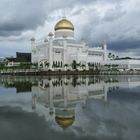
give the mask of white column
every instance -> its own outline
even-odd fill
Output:
[[[107,98],[108,86],[107,88],[105,84],[103,87],[104,93],[104,101],[107,102]]]
[[[34,59],[34,55],[33,50],[35,50],[35,38],[32,38],[31,41],[31,53],[32,51],[31,56],[31,61],[33,64],[35,60]]]
[[[49,107],[50,113],[53,113],[54,109],[54,104],[53,97],[54,93],[52,88],[53,88],[51,84],[51,83],[50,81],[49,94]]]
[[[88,61],[88,48],[87,51],[86,56],[87,54],[86,59],[86,70],[89,70]]]
[[[63,49],[63,65],[67,64],[67,42],[64,36]]]
[[[52,69],[53,59],[53,55],[52,57],[53,53],[53,34],[49,33],[49,52],[48,50],[49,54],[48,53],[49,57],[49,61],[50,65],[49,64],[49,69]]]
[[[32,93],[32,109],[35,110],[36,108],[36,94]]]
[[[68,95],[67,88],[63,83],[63,87],[64,99],[64,107],[67,108],[68,102]]]

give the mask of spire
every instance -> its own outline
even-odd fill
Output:
[[[63,14],[63,15],[62,19],[66,19],[66,9],[64,9]]]

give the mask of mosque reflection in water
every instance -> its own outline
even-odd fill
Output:
[[[98,99],[100,99],[106,102],[107,98],[108,86],[106,86],[106,82],[109,82],[111,80],[107,80],[105,83],[101,78],[102,77],[86,76],[69,76],[67,77],[51,77],[41,78],[25,77],[5,78],[1,79],[1,84],[5,84],[3,85],[8,88],[12,88],[15,87],[18,94],[20,93],[31,92],[32,96],[32,110],[36,112],[37,106],[38,108],[37,104],[44,105],[42,106],[46,107],[49,112],[51,118],[53,118],[59,126],[64,128],[69,126],[73,124],[75,120],[75,111],[77,103],[81,103],[83,110],[86,106],[86,103],[89,98]]]
[[[44,108],[45,108],[47,112],[46,112],[53,121],[54,123],[63,128],[69,127],[69,126],[73,125],[76,120],[76,106],[77,106],[79,102],[81,107],[82,104],[82,109],[85,109],[87,105],[88,99],[100,100],[103,102],[107,102],[107,95],[110,91],[115,90],[116,90],[120,87],[128,87],[126,88],[137,86],[140,84],[140,78],[138,77],[115,77],[117,76],[111,77],[89,76],[64,76],[60,77],[55,76],[51,77],[17,77],[1,78],[0,83],[2,85],[7,88],[12,87],[16,88],[16,93],[18,94],[27,92],[31,94],[32,110],[33,111],[37,112],[37,110],[40,105]]]
[[[35,105],[38,103],[44,106],[49,109],[49,113],[54,119],[58,125],[64,128],[69,126],[73,124],[75,120],[75,110],[77,103],[81,102],[83,106],[83,110],[86,106],[86,102],[88,98],[103,99],[101,100],[107,101],[107,89],[103,83],[101,85],[100,79],[98,78],[70,77],[69,78],[65,78],[61,79],[62,78],[45,79],[41,80],[38,82],[38,86],[33,86],[32,89],[32,109],[35,110],[37,106]]]

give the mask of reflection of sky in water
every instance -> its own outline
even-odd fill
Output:
[[[107,140],[139,140],[140,138],[140,102],[139,104],[140,98],[140,86],[134,86],[132,82],[128,84],[133,86],[126,88],[126,84],[120,86],[120,87],[116,89],[112,89],[108,93],[108,99],[106,103],[104,100],[94,99],[87,98],[89,99],[85,103],[84,108],[82,102],[77,103],[75,107],[75,120],[72,126],[64,129],[58,126],[51,115],[49,115],[49,109],[44,107],[44,106],[37,102],[37,107],[35,111],[32,110],[32,93],[28,92],[24,93],[16,93],[16,88],[8,88],[0,87],[0,139],[3,140],[29,140],[33,139],[36,140],[40,139],[43,140],[50,139],[50,140],[57,139],[65,139],[69,140],[74,139],[93,139],[98,140],[102,139]]]

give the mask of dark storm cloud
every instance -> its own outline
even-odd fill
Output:
[[[55,10],[65,8],[65,9],[69,8],[73,8],[75,6],[79,6],[77,7],[84,6],[85,6],[89,4],[92,4],[99,1],[97,0],[79,0],[75,1],[75,0],[66,1],[62,0],[63,1],[57,0],[50,0],[46,1],[44,0],[40,1],[28,0],[1,0],[0,5],[0,14],[1,18],[0,23],[0,36],[20,35],[20,33],[27,30],[31,30],[36,28],[39,26],[44,24],[45,20],[47,20],[47,15],[48,15]],[[83,9],[84,8],[81,8],[76,11],[72,14],[80,14]],[[101,0],[102,2],[104,1],[102,0]]]
[[[140,24],[140,18],[138,18],[138,13],[140,13],[140,11],[137,7],[140,3],[136,2],[138,0],[131,2],[130,5],[126,3],[126,6],[124,2],[123,4],[121,3],[125,1],[116,1],[119,3],[114,3],[109,9],[104,12],[102,12],[102,10],[100,10],[100,15],[99,13],[96,9],[93,8],[91,14],[90,12],[87,20],[86,18],[87,22],[83,27],[82,25],[81,30],[81,35],[87,40],[88,44],[98,44],[98,42],[102,43],[105,39],[106,40],[108,44],[108,48],[112,50],[119,51],[119,52],[124,51],[124,52],[130,49],[139,49],[140,47],[140,28],[138,24],[139,22]],[[104,7],[103,6],[103,11],[104,11]],[[131,9],[129,8],[130,6],[131,8]]]
[[[40,25],[44,24],[46,17],[45,13],[44,12],[44,1],[38,1],[37,3],[33,0],[23,0],[25,1],[19,0],[2,0],[0,3],[0,14],[1,18],[0,23],[0,36],[7,36],[14,35],[18,35],[22,32],[28,30],[34,29]]]
[[[108,48],[112,50],[114,50],[120,52],[126,50],[127,51],[128,50],[129,52],[129,49],[135,49],[140,48],[140,40],[133,40],[135,41],[129,40],[126,40],[122,41],[112,42],[108,43]],[[140,56],[140,53],[139,52],[135,52],[138,53]]]
[[[55,10],[66,7],[70,7],[69,8],[74,6],[75,2],[75,0],[69,1],[63,2],[65,1],[55,0],[47,0],[49,1],[43,0],[39,1],[29,0],[2,0],[0,3],[0,14],[1,18],[0,23],[0,36],[5,36],[16,35],[14,36],[20,35],[23,31],[36,29],[39,26],[43,25],[47,19],[47,15]],[[77,2],[76,0],[76,4],[80,5],[83,4],[84,1],[78,0]],[[87,3],[91,2],[91,0],[88,0]]]
[[[42,34],[43,30],[41,31],[35,31],[40,27],[47,29],[45,23],[51,24],[57,22],[58,18],[63,16],[64,11],[66,11],[66,15],[75,25],[76,32],[78,32],[76,36],[78,38],[84,38],[88,44],[98,44],[98,42],[102,43],[105,39],[109,44],[109,49],[120,50],[124,51],[130,48],[139,48],[138,44],[140,39],[140,26],[139,28],[140,20],[139,16],[140,14],[140,10],[139,8],[140,4],[139,0],[128,0],[130,1],[122,0],[75,0],[43,0],[39,1],[29,0],[0,0],[0,18],[1,16],[0,25],[0,37],[5,38],[15,36],[16,38],[29,31],[33,31],[32,35],[26,35],[29,37],[35,34]],[[133,38],[132,42],[129,38]],[[25,39],[26,34],[24,34]]]

